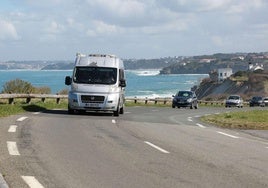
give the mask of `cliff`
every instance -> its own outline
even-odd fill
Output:
[[[241,95],[245,100],[249,99],[253,96],[268,96],[268,71],[259,71],[257,72],[245,72],[241,74],[241,72],[239,72],[235,74],[231,77],[219,83],[213,81],[209,79],[204,79],[200,84],[200,85],[195,88],[196,93],[199,99],[208,100],[221,100],[225,99],[228,95],[235,94]]]

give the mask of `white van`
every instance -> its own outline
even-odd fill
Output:
[[[68,76],[65,79],[65,84],[71,86],[68,97],[68,113],[72,114],[76,111],[109,111],[113,112],[114,116],[118,116],[124,113],[125,91],[126,83],[125,78],[123,61],[119,58],[113,55],[109,55],[95,54],[85,55],[77,53],[72,77]]]

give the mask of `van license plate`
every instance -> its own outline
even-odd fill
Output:
[[[86,103],[85,106],[88,107],[99,107],[99,104],[95,103]]]

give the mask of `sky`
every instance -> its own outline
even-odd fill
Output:
[[[255,52],[268,52],[268,0],[262,0],[0,0],[0,61],[6,61],[15,60],[19,61],[30,60],[73,60],[77,52],[88,54],[96,53],[105,54],[113,54],[125,59],[148,59],[165,57],[184,56],[207,55],[216,53]]]

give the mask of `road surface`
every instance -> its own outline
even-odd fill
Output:
[[[168,188],[187,187],[229,187],[255,187],[268,187],[268,139],[263,136],[255,136],[254,132],[249,133],[237,130],[222,129],[199,122],[199,116],[227,111],[244,110],[233,108],[228,109],[222,108],[207,108],[203,107],[196,110],[153,107],[129,107],[125,109],[125,114],[115,117],[110,114],[93,114],[89,113],[77,115],[69,115],[63,110],[54,110],[37,113],[28,113],[1,119],[0,126],[0,171],[10,188],[40,188],[44,187],[55,188],[132,188],[143,187],[149,188],[164,187]],[[268,135],[267,131],[262,131],[262,135]]]

